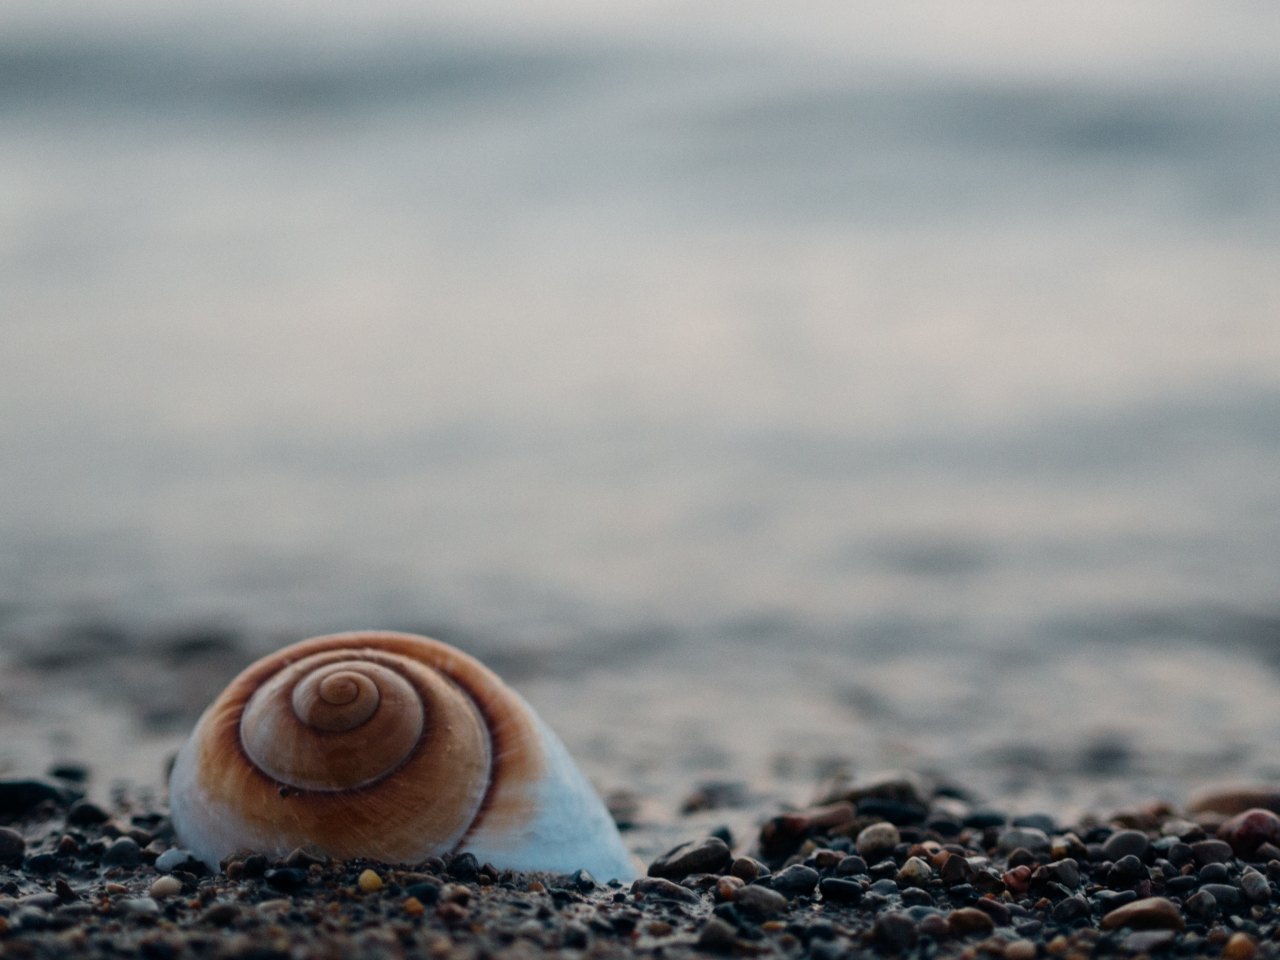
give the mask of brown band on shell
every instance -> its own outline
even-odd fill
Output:
[[[373,632],[332,635],[303,641],[253,665],[233,682],[207,713],[201,759],[201,785],[211,803],[237,811],[266,850],[311,844],[336,857],[375,856],[392,861],[412,861],[453,848],[481,818],[517,826],[531,815],[532,789],[544,767],[536,723],[526,705],[494,674],[472,658],[438,642],[406,634]],[[391,736],[359,734],[386,713],[403,708],[401,684],[423,703],[420,733],[402,756],[404,744],[389,746]],[[289,739],[276,731],[300,729],[322,746],[321,760],[260,769],[251,758],[273,740]],[[309,727],[292,717],[294,696],[311,668],[320,668],[329,687],[322,695],[321,722]],[[240,742],[240,726],[259,720],[255,693],[269,689],[282,694],[287,717],[266,710],[268,737]],[[351,722],[340,701],[358,704],[354,716],[366,709],[364,679],[376,686],[378,701],[365,721],[345,731],[324,728]],[[369,757],[376,753],[393,759],[388,769],[377,771]],[[357,735],[350,747],[341,744],[354,731]],[[348,777],[348,788],[336,783],[340,775]],[[297,694],[309,703],[312,693]],[[382,670],[396,676],[389,682]]]

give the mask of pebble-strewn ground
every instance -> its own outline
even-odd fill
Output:
[[[931,785],[907,775],[840,787],[820,806],[793,812],[762,811],[763,826],[756,837],[696,836],[650,863],[647,876],[629,884],[601,883],[583,872],[571,876],[516,874],[476,862],[470,855],[409,866],[327,861],[299,850],[280,863],[249,855],[228,861],[215,876],[176,846],[164,811],[104,807],[77,797],[74,769],[61,779],[0,782],[0,957],[276,958],[417,956],[507,960],[553,954],[569,957],[681,957],[707,954],[828,959],[848,955],[979,958],[1134,956],[1279,957],[1280,791],[1236,788],[1202,794],[1182,812],[1160,804],[1069,825],[1039,814],[1010,820],[998,809],[974,807],[958,789]]]

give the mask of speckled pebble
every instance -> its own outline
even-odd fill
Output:
[[[855,844],[858,854],[864,858],[867,863],[874,863],[891,853],[901,840],[900,831],[892,824],[883,822],[870,825],[859,832]]]
[[[182,890],[182,882],[173,876],[167,875],[158,878],[152,882],[148,890],[149,896],[157,900],[161,900],[179,895]]]

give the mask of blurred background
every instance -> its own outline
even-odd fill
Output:
[[[598,783],[663,807],[709,778],[800,801],[825,771],[906,767],[937,771],[1015,808],[1181,796],[1199,781],[1280,775],[1280,155],[1280,8],[1263,1],[861,4],[615,3],[229,2],[195,8],[152,0],[7,0],[0,15],[0,772],[14,774],[68,758],[90,761],[98,785],[120,777],[159,786],[163,760],[215,692],[252,657],[303,635],[372,625],[421,630],[462,645],[506,673],[561,733]]]

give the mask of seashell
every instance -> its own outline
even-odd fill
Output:
[[[635,867],[606,808],[555,735],[519,695],[475,659],[439,641],[409,634],[371,631],[323,636],[295,643],[247,667],[206,710],[176,758],[170,781],[171,816],[178,842],[212,867],[235,851],[250,850],[278,857],[304,846],[338,859],[365,858],[403,864],[463,851],[503,869],[571,872],[583,867],[601,879],[633,879]]]

